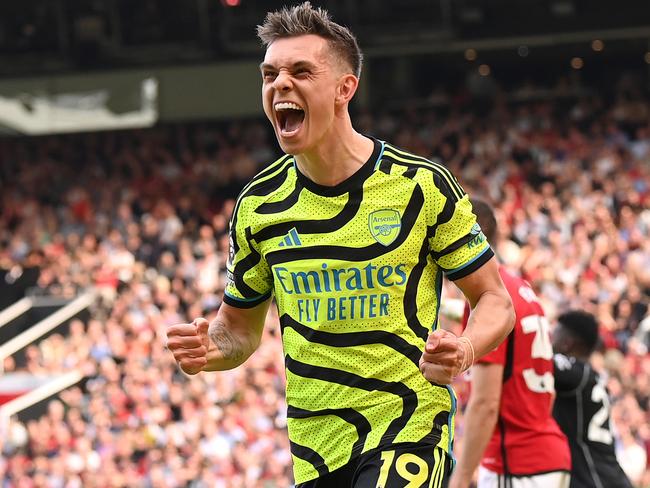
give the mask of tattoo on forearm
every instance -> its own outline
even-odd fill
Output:
[[[237,337],[228,330],[223,322],[214,322],[209,326],[208,334],[211,340],[220,351],[224,359],[236,361],[240,361],[244,357],[244,352],[241,344]]]

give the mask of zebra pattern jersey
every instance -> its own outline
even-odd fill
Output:
[[[254,307],[274,295],[279,310],[287,379],[288,426],[296,483],[302,483],[335,470],[366,451],[402,442],[420,442],[436,445],[451,453],[455,399],[452,388],[430,384],[420,373],[418,364],[428,333],[436,328],[443,274],[452,280],[467,276],[494,256],[473,215],[469,199],[453,175],[443,166],[401,150],[377,139],[372,156],[354,175],[334,187],[320,186],[301,174],[290,154],[269,165],[241,191],[232,216],[225,302],[236,307]]]

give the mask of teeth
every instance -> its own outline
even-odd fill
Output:
[[[283,103],[279,103],[275,104],[275,109],[276,111],[293,109],[294,110],[303,110],[301,107],[296,104],[292,102],[281,102]]]

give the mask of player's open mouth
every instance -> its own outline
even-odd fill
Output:
[[[281,102],[275,104],[274,107],[281,135],[285,137],[291,136],[297,133],[302,126],[305,116],[305,110],[295,103],[291,102]]]

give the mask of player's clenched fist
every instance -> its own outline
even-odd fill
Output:
[[[473,347],[467,337],[458,337],[452,333],[445,330],[437,330],[429,334],[422,356],[419,363],[420,370],[426,379],[431,382],[438,384],[450,384],[454,378],[467,369],[473,363],[474,359]]]
[[[209,348],[209,343],[208,330],[209,324],[207,320],[203,318],[197,318],[192,323],[186,324],[178,324],[167,327],[167,346],[172,353],[175,359],[183,371],[192,375],[200,372],[207,363],[207,356]]]

